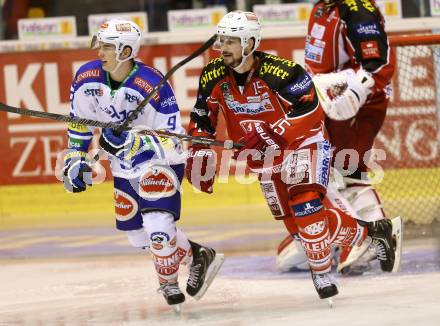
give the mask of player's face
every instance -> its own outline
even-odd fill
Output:
[[[225,65],[233,67],[237,67],[241,63],[242,59],[242,49],[241,42],[240,38],[234,37],[223,36],[219,36],[217,42],[222,56],[224,60]]]
[[[117,64],[116,57],[115,49],[115,45],[107,43],[100,42],[98,48],[98,58],[101,60],[102,64],[103,70],[110,72],[115,68]]]

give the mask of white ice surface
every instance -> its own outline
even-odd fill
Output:
[[[440,325],[440,271],[437,264],[431,262],[426,269],[410,257],[424,248],[415,246],[411,252],[404,252],[404,270],[397,274],[384,274],[376,271],[367,276],[353,277],[338,277],[340,294],[334,299],[334,306],[331,310],[325,301],[318,298],[308,273],[280,274],[274,270],[274,258],[271,252],[250,256],[227,256],[224,266],[205,296],[199,302],[187,296],[180,316],[175,315],[160,295],[156,293],[157,283],[151,260],[144,255],[119,257],[77,258],[42,260],[0,260],[0,325],[232,325],[340,325],[344,326],[359,325],[377,326],[382,325]],[[181,274],[181,286],[184,290],[187,275],[186,271]]]

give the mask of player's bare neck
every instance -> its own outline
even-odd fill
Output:
[[[133,61],[131,60],[122,63],[119,68],[115,71],[110,73],[110,75],[111,79],[117,82],[122,82],[130,73],[133,68]]]

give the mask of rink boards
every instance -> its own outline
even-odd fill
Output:
[[[4,186],[0,187],[0,228],[4,230],[20,228],[46,227],[77,227],[114,226],[113,195],[112,182],[105,182],[92,187],[85,192],[78,194],[72,194],[65,192],[62,183],[38,185]],[[229,177],[228,183],[215,182],[213,195],[209,195],[196,192],[185,180],[183,184],[182,225],[230,224],[270,222],[272,218],[261,193],[258,183],[244,184],[238,183],[235,177]],[[402,216],[405,221],[411,220],[416,223],[419,221],[420,207],[424,207],[423,216],[423,221],[432,222],[438,213],[440,188],[430,180],[440,180],[440,169],[400,169],[398,170],[385,170],[385,177],[383,182],[376,185],[384,203],[386,211],[389,216]],[[398,187],[402,180],[411,187]],[[411,201],[418,205],[410,205]],[[405,210],[401,211],[404,203]]]

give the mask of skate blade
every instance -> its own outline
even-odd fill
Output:
[[[327,301],[329,308],[333,308],[333,302],[334,304],[333,298],[328,298]]]
[[[391,220],[392,224],[392,233],[394,237],[395,235],[396,241],[395,258],[394,265],[392,271],[394,273],[399,271],[401,264],[401,253],[402,249],[403,231],[403,223],[401,218],[400,216]]]
[[[170,306],[176,314],[180,314],[181,312],[181,304],[173,304],[175,305],[170,305]]]
[[[219,254],[217,253],[214,260],[213,261],[208,268],[208,269],[205,280],[203,285],[199,291],[194,297],[195,300],[200,300],[204,295],[217,274],[223,263],[225,258],[223,254]]]

